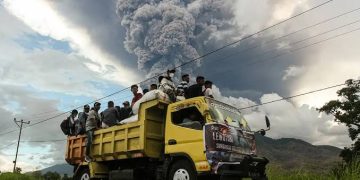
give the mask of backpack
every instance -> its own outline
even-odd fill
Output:
[[[61,129],[65,135],[69,135],[70,133],[70,127],[69,126],[70,120],[71,119],[67,118],[66,119],[62,121],[60,125]]]

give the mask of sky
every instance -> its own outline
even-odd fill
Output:
[[[250,35],[324,2],[324,0],[155,0],[134,1],[130,0],[110,0],[106,1],[86,0],[73,1],[69,0],[53,1],[49,0],[0,0],[0,82],[0,134],[18,129],[13,119],[31,121],[30,125],[63,112],[70,110],[139,82],[232,42]],[[190,73],[192,80],[198,75],[202,75],[214,82],[216,98],[239,108],[245,107],[342,83],[349,78],[359,79],[360,53],[358,49],[360,39],[360,15],[360,2],[356,0],[334,0],[329,3],[231,46],[180,68],[176,71],[178,77],[183,73]],[[270,116],[272,128],[267,135],[273,138],[298,138],[316,145],[330,145],[342,148],[352,143],[348,137],[346,127],[333,122],[333,117],[318,113],[315,109],[331,99],[335,99],[338,88],[328,90],[242,111],[253,129],[264,128],[264,115]],[[66,115],[30,127],[24,125],[18,159],[18,165],[25,171],[32,171],[64,162],[65,138],[58,126]],[[18,134],[18,130],[4,135],[0,135],[0,171],[8,171],[12,169]],[[118,105],[132,97],[128,89],[101,101],[104,108],[107,101],[112,100]],[[139,84],[144,88],[156,80],[152,80]],[[33,142],[50,140],[52,142]]]

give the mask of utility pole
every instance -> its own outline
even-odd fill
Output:
[[[23,120],[19,121],[16,120],[16,118],[14,118],[14,121],[17,126],[19,126],[20,130],[19,135],[17,146],[16,154],[15,159],[13,162],[14,164],[13,173],[15,173],[16,167],[17,158],[19,146],[21,135],[23,124],[23,123],[28,124],[30,124],[30,121],[24,122]],[[20,124],[20,125],[18,124],[19,122]]]

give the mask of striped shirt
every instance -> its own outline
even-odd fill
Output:
[[[186,81],[182,81],[177,87],[178,92],[179,90],[179,95],[182,95],[180,96],[184,95],[185,90],[188,88],[188,82]]]

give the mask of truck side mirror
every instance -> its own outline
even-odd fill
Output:
[[[270,128],[270,121],[268,117],[266,116],[265,115],[266,125],[269,130]]]

